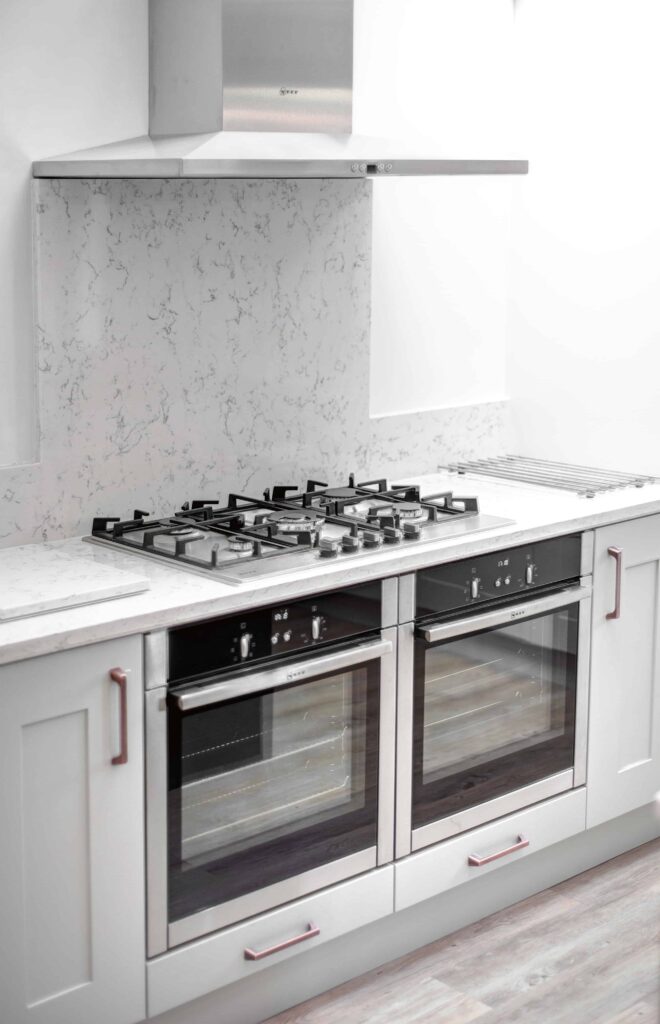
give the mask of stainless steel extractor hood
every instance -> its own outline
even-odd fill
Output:
[[[462,159],[460,154],[432,154],[428,142],[369,138],[352,134],[353,110],[353,46],[354,0],[150,0],[150,136],[36,163],[34,173],[40,176],[82,175],[220,177],[346,177],[467,174],[526,174],[527,161],[510,159]]]

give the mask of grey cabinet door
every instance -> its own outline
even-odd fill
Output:
[[[2,1019],[17,1024],[68,1024],[92,1021],[96,1024],[132,1024],[145,1016],[142,638],[132,636],[0,667],[0,924]],[[109,674],[116,667],[126,672],[125,707],[127,761],[121,758],[122,687]]]
[[[651,802],[660,788],[660,515],[655,515],[595,530],[592,654],[589,727],[587,825],[591,827]],[[617,559],[620,563],[620,595],[617,603]]]

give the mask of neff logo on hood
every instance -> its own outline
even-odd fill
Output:
[[[291,88],[281,87],[279,91],[280,96],[291,96],[299,94],[299,90]]]

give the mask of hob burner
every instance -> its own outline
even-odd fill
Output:
[[[273,512],[268,515],[267,520],[271,524],[275,525],[278,531],[284,533],[307,533],[318,530],[323,522],[323,518],[316,513],[305,510],[300,510],[292,509],[290,510]]]
[[[190,542],[201,539],[205,536],[198,530],[191,526],[184,526],[174,527],[168,531],[169,535],[178,538],[185,538],[185,540]]]

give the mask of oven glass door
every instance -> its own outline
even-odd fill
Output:
[[[380,661],[376,659],[294,683],[182,712],[173,693],[168,698],[168,899],[170,923],[245,896],[377,845]],[[301,894],[293,890],[274,903]]]
[[[415,639],[412,824],[414,829],[494,799],[573,767],[574,761],[580,603],[576,602],[546,613],[434,643],[419,637]]]

